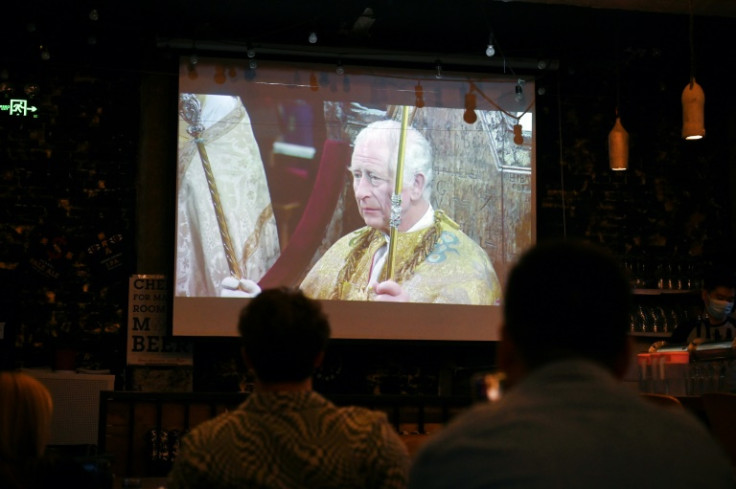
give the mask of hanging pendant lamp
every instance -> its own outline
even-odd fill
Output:
[[[617,115],[615,123],[608,136],[609,154],[609,162],[611,170],[616,171],[624,171],[628,169],[629,143],[629,134],[623,126],[619,117]]]
[[[682,130],[682,137],[687,140],[696,140],[705,137],[704,116],[704,110],[705,96],[701,86],[692,78],[691,82],[684,88],[681,96],[683,121]]]
[[[684,89],[681,96],[683,120],[682,129],[682,137],[687,140],[697,140],[705,137],[704,116],[704,110],[705,96],[701,86],[695,82],[695,61],[694,38],[694,20],[692,8],[692,0],[689,1],[689,37],[690,59],[690,80]]]

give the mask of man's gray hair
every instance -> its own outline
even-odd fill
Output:
[[[433,177],[432,158],[432,149],[428,140],[415,128],[408,126],[406,136],[405,147],[403,183],[405,187],[413,181],[414,176],[420,174],[424,175],[425,182],[423,196],[426,201],[430,200]],[[357,136],[354,143],[355,148],[372,140],[391,149],[389,165],[390,175],[394,176],[398,159],[398,151],[401,132],[401,122],[394,120],[381,120],[372,123],[365,127]]]

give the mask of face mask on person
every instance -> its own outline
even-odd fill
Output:
[[[734,303],[723,300],[710,299],[707,307],[707,311],[711,317],[720,320],[725,319],[726,316],[731,313]]]

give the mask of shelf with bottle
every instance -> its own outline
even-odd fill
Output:
[[[701,291],[698,289],[670,289],[648,288],[634,288],[632,291],[634,295],[641,296],[650,296],[673,295],[698,295]]]
[[[632,286],[635,290],[653,294],[672,293],[677,294],[700,290],[702,283],[697,277],[702,276],[702,264],[697,260],[691,257],[674,256],[666,257],[659,253],[630,255],[623,258],[623,265],[630,277]]]
[[[702,312],[699,295],[693,291],[674,291],[655,289],[646,289],[644,293],[637,294],[634,298],[634,307],[630,315],[630,335],[663,338],[669,337],[678,325],[696,320]]]

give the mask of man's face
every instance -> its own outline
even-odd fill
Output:
[[[367,225],[385,232],[389,233],[389,222],[391,210],[391,197],[394,185],[392,176],[389,171],[389,161],[390,155],[389,150],[377,142],[369,140],[355,147],[349,169],[353,179],[353,189],[360,214]]]
[[[706,311],[711,318],[718,321],[724,320],[731,312],[734,304],[734,298],[736,294],[736,289],[725,286],[717,286],[712,291],[702,290],[702,296]]]

